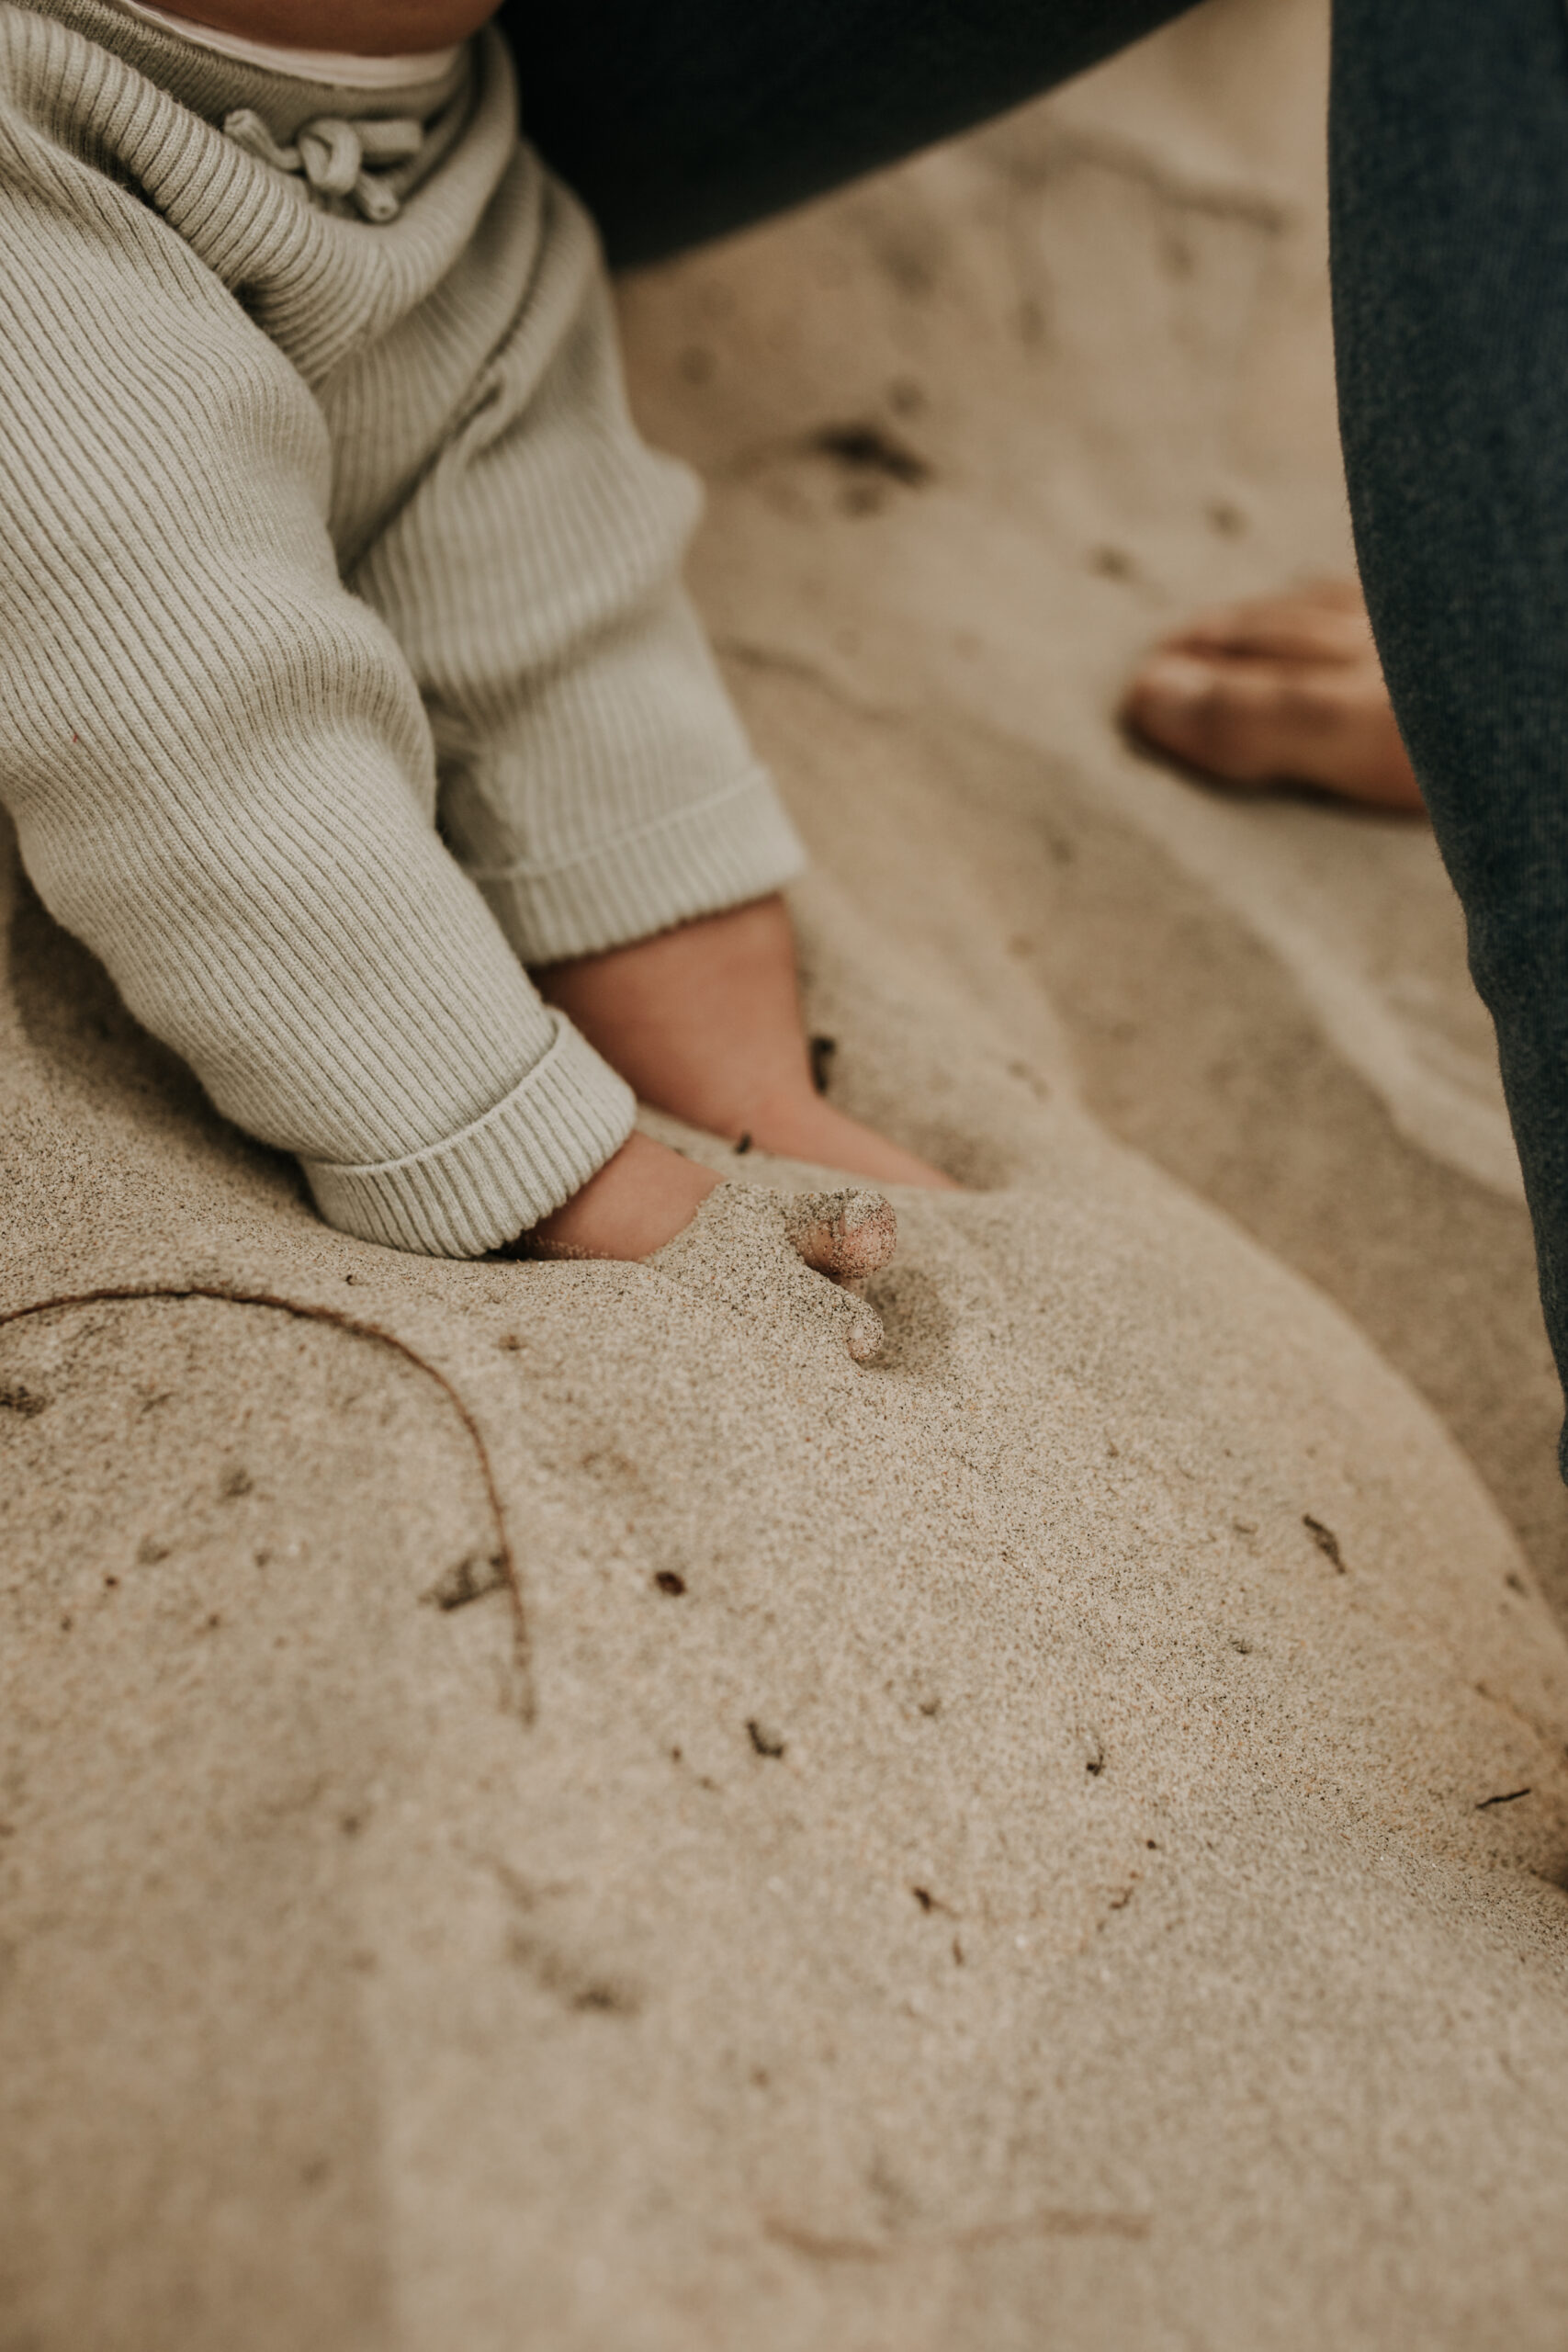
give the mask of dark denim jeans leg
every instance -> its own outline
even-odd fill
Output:
[[[1337,0],[1331,127],[1332,244],[1342,431],[1360,570],[1394,705],[1467,920],[1472,973],[1496,1025],[1502,1069],[1535,1227],[1544,1309],[1560,1371],[1568,1371],[1568,17],[1560,0]]]
[[[1122,48],[1190,5],[1190,0],[576,0],[552,7],[519,0],[501,12],[517,59],[528,135],[596,214],[613,264],[652,260],[769,215],[1021,103]]]

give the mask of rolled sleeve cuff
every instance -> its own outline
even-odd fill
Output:
[[[796,877],[806,863],[804,850],[766,771],[756,767],[723,791],[571,857],[468,869],[524,963],[537,967],[604,951],[771,894]]]
[[[554,1042],[513,1091],[478,1120],[448,1138],[406,1158],[360,1167],[306,1160],[301,1164],[320,1211],[329,1223],[362,1239],[412,1252],[458,1258],[478,1256],[510,1240],[564,1204],[612,1157],[631,1133],[637,1109],[633,1092],[562,1016],[556,1013]]]

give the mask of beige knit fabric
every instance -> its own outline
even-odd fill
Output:
[[[442,83],[391,97],[330,90],[213,55],[95,0],[0,6],[0,778],[33,880],[55,916],[98,952],[139,1018],[188,1060],[219,1106],[257,1136],[299,1154],[324,1216],[362,1237],[416,1250],[472,1255],[513,1236],[570,1196],[626,1137],[634,1108],[624,1083],[534,991],[521,967],[606,947],[774,889],[799,864],[795,839],[732,713],[675,574],[697,503],[689,475],[639,446],[626,416],[596,243],[582,213],[519,140],[509,53],[496,33],[480,35]]]

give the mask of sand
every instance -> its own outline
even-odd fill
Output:
[[[1427,837],[1304,800],[1239,806],[1133,755],[1106,715],[1137,645],[1183,603],[1344,560],[1327,384],[1316,143],[1324,25],[1309,0],[1225,0],[1043,108],[624,291],[635,395],[650,432],[700,461],[715,493],[694,577],[752,724],[818,854],[797,913],[833,1094],[966,1178],[966,1197],[899,1195],[900,1256],[868,1285],[887,1340],[870,1364],[754,1203],[660,1267],[434,1263],[367,1249],[319,1226],[288,1168],[225,1128],[4,862],[3,1278],[1,1327],[0,2346],[15,2352],[1211,2352],[1338,2346],[1559,2347],[1568,2284],[1568,1649],[1551,1388],[1495,1072]],[[832,1179],[684,1138],[748,1186]]]

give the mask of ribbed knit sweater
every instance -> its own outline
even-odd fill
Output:
[[[0,775],[29,875],[53,914],[101,956],[136,1015],[191,1064],[217,1105],[254,1136],[299,1155],[323,1215],[360,1237],[414,1250],[473,1255],[512,1238],[570,1196],[626,1138],[635,1107],[626,1085],[533,989],[523,967],[599,950],[775,889],[798,865],[796,841],[735,718],[676,574],[697,504],[687,471],[641,447],[627,419],[596,241],[583,213],[520,140],[510,55],[493,30],[476,39],[440,84],[392,96],[328,89],[214,55],[96,0],[0,7]]]

